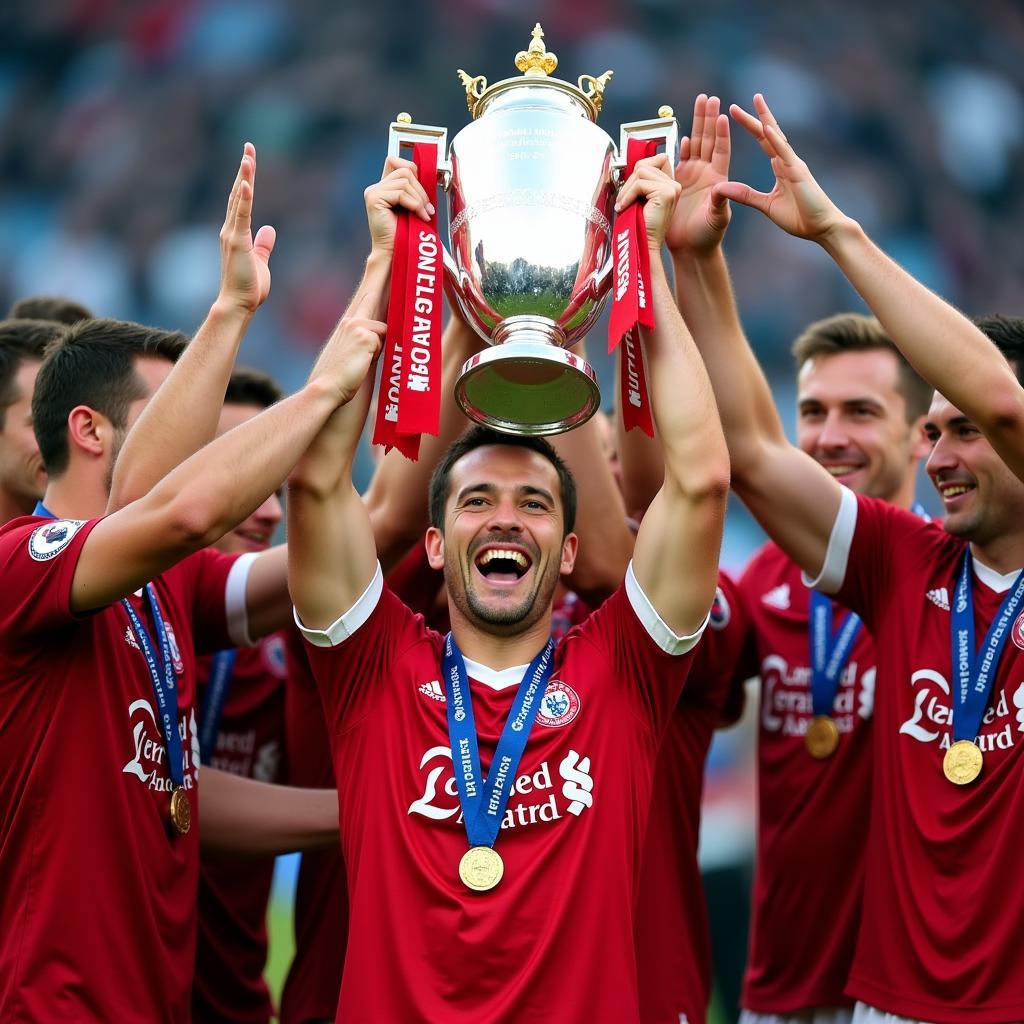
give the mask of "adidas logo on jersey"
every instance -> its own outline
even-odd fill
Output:
[[[433,680],[423,684],[418,688],[419,692],[432,699],[444,703],[446,702],[445,693],[438,680]]]
[[[124,635],[125,640],[128,645],[136,650],[140,650],[139,645],[130,627],[126,627]]]
[[[762,603],[776,608],[785,610],[790,608],[790,588],[789,584],[781,584],[763,595],[762,598]]]
[[[926,597],[940,609],[946,611],[950,610],[948,594],[947,588],[941,587],[927,591]]]

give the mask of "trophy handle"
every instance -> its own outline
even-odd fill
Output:
[[[449,190],[452,177],[452,166],[447,151],[447,128],[413,123],[410,114],[400,113],[389,126],[388,156],[401,156],[401,146],[422,142],[436,142],[438,153],[437,165],[438,183],[444,192]],[[471,308],[465,298],[464,288],[455,261],[442,240],[441,247],[446,289],[451,303],[454,299],[465,312]]]
[[[611,180],[617,190],[624,182],[627,146],[629,138],[665,140],[665,151],[669,156],[673,169],[677,162],[679,141],[678,123],[671,107],[664,106],[659,109],[657,118],[620,124],[620,137],[617,155],[612,163]]]
[[[415,124],[408,113],[400,113],[389,126],[388,156],[401,156],[402,145],[424,142],[436,142],[438,153],[437,165],[438,182],[442,189],[447,191],[451,181],[452,169],[447,150],[447,129],[443,127]]]

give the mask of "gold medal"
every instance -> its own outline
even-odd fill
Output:
[[[983,764],[983,755],[977,744],[969,740],[960,740],[953,743],[946,752],[943,761],[943,770],[946,778],[951,782],[957,785],[966,785],[972,782],[980,775]]]
[[[173,827],[179,835],[185,835],[190,831],[191,823],[191,810],[189,798],[185,790],[181,787],[177,787],[172,790],[170,805],[170,816]]]
[[[495,887],[503,877],[504,867],[502,859],[493,848],[485,846],[473,846],[460,859],[459,870],[460,878],[469,889],[480,892],[487,891]]]
[[[837,724],[831,716],[819,715],[811,719],[805,734],[805,746],[813,758],[821,760],[830,757],[836,750],[840,741],[840,734]]]

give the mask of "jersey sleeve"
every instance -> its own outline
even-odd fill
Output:
[[[371,708],[375,688],[384,680],[397,657],[416,643],[434,636],[425,626],[423,616],[416,614],[403,603],[385,583],[379,562],[373,579],[355,603],[325,630],[308,629],[295,612],[295,622],[307,642],[306,652],[322,698],[329,726],[335,734],[351,727]]]
[[[912,513],[884,501],[844,490],[843,499],[832,530],[824,563],[817,579],[803,578],[806,585],[835,597],[839,602],[855,611],[870,628],[888,606],[888,598],[899,590],[899,581],[915,570],[915,563],[931,553],[931,545],[920,545],[921,536],[941,529],[934,524],[927,523]]]
[[[16,656],[37,647],[39,634],[79,619],[71,609],[71,589],[79,557],[90,532],[101,519],[90,520],[38,520],[9,528],[0,534],[0,646],[9,656]]]
[[[725,572],[720,572],[715,601],[710,612],[706,632],[694,650],[692,664],[683,692],[684,701],[704,704],[717,711],[721,725],[733,724],[742,715],[744,689],[741,682],[757,671],[755,658],[751,660],[751,624],[744,597],[736,583]]]
[[[253,646],[253,640],[249,637],[246,610],[246,587],[249,570],[257,554],[229,555],[210,548],[196,552],[180,563],[181,568],[190,574],[193,591],[192,618],[194,641],[197,653],[208,653],[229,648]]]
[[[692,663],[692,651],[704,634],[708,619],[691,635],[679,636],[661,619],[637,581],[630,563],[623,585],[578,627],[578,636],[587,639],[598,648],[610,666],[614,680],[622,687],[627,700],[636,714],[660,735],[666,727]]]

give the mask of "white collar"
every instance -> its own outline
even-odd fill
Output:
[[[997,593],[1003,593],[1007,591],[1014,585],[1021,570],[1017,569],[1005,574],[1000,573],[980,561],[977,557],[972,555],[974,573],[984,584]]]
[[[494,670],[480,663],[464,657],[466,669],[468,676],[495,690],[499,691],[520,684],[530,663],[499,670]]]

